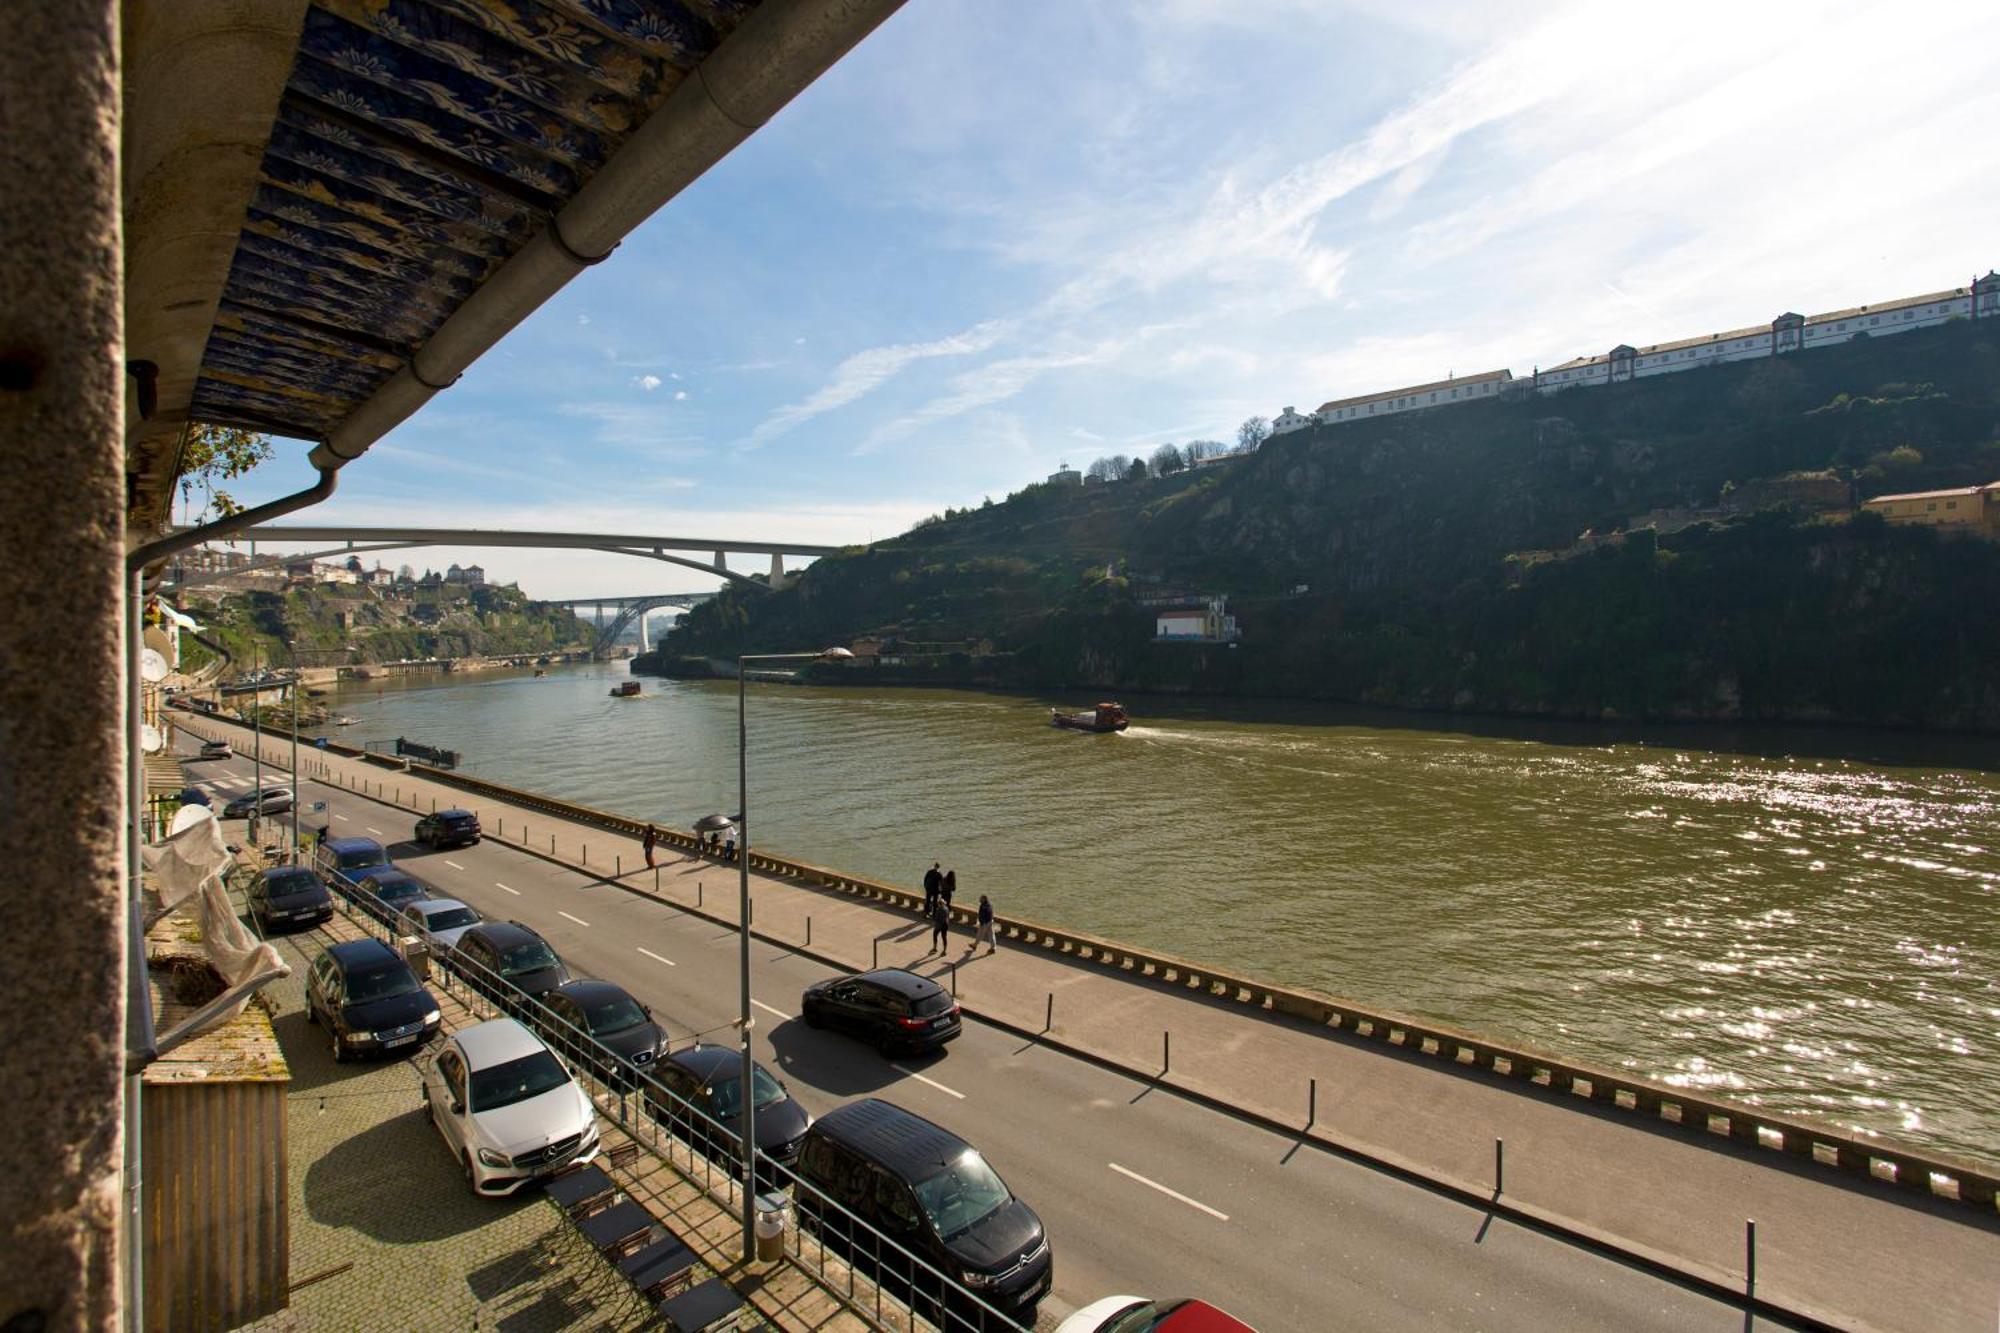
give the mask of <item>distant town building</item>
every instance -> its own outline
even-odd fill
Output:
[[[1156,638],[1161,640],[1227,642],[1236,640],[1239,636],[1235,617],[1226,613],[1225,598],[1218,596],[1192,600],[1176,605],[1159,607],[1156,611]]]
[[[1272,434],[1282,434],[1314,424],[1314,418],[1310,415],[1296,413],[1294,406],[1288,405],[1272,420]]]
[[[486,581],[483,567],[476,565],[471,565],[464,568],[462,572],[462,579],[468,586],[483,586]]]
[[[1057,485],[1082,486],[1084,482],[1083,474],[1078,470],[1070,468],[1064,461],[1057,470],[1046,479],[1049,484]]]
[[[366,581],[371,585],[378,587],[392,587],[396,579],[395,573],[379,565],[368,574]]]
[[[1930,526],[1946,532],[2000,540],[2000,480],[1986,485],[1880,496],[1866,501],[1862,508],[1881,514],[1892,523]]]

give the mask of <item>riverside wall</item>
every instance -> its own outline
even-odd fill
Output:
[[[2000,1171],[1968,1159],[1841,1132],[1823,1125],[1642,1078],[1617,1070],[1317,992],[1295,988],[1026,918],[996,916],[995,931],[1017,949],[1034,950],[1138,984],[1190,993],[1239,1010],[1244,1017],[1285,1022],[1398,1050],[1462,1070],[1489,1073],[1526,1094],[1566,1098],[1631,1115],[1634,1125],[1680,1133],[1691,1139],[1758,1149],[1899,1192],[1956,1202],[1991,1217],[2000,1203]],[[329,741],[327,751],[635,839],[644,835],[648,823],[566,800]],[[920,891],[768,853],[751,851],[748,866],[764,874],[914,913],[922,907]],[[698,845],[694,835],[652,824],[661,843],[690,851]],[[954,906],[953,916],[962,926],[972,923],[974,911]]]

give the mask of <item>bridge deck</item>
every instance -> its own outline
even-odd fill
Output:
[[[1282,1124],[1305,1125],[1308,1079],[1318,1080],[1317,1119],[1299,1139],[1353,1152],[1460,1187],[1491,1190],[1495,1139],[1505,1139],[1505,1191],[1510,1203],[1704,1279],[1742,1286],[1746,1218],[1757,1220],[1757,1295],[1846,1328],[1990,1330],[2000,1292],[2000,1220],[1962,1205],[1843,1176],[1772,1153],[1645,1127],[1631,1117],[1267,1015],[1261,1016],[1061,958],[1013,948],[967,960],[968,934],[955,925],[947,962],[923,952],[929,936],[910,913],[797,882],[753,874],[757,934],[797,947],[811,918],[811,953],[853,967],[901,965],[945,980],[955,962],[957,990],[968,1011],[1036,1035],[1063,1047],[1134,1072],[1164,1091],[1185,1091]],[[336,784],[389,781],[410,810],[454,803],[474,808],[490,832],[504,819],[511,842],[526,823],[537,854],[579,864],[604,874],[622,857],[622,888],[653,896],[639,841],[424,778],[334,756],[317,755]],[[658,882],[661,900],[691,912],[697,877],[710,886],[702,915],[733,924],[735,870],[662,846]],[[981,885],[966,885],[957,904],[976,904]],[[1171,1032],[1171,1068],[1163,1074],[1163,1033]]]

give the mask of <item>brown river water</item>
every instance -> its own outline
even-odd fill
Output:
[[[1050,728],[1047,708],[1091,701],[922,690],[827,689],[752,683],[749,704],[752,833],[760,848],[913,886],[934,858],[957,870],[961,902],[988,892],[1000,909],[1474,1030],[1915,1144],[2000,1162],[2000,740],[1792,729],[1624,730],[1378,715],[1303,706],[1125,699],[1136,720],[1124,735],[1090,736]],[[343,685],[332,704],[358,721],[337,734],[350,744],[404,737],[463,752],[468,771],[683,829],[702,814],[737,810],[735,682],[646,681],[640,699],[609,698],[624,665]]]

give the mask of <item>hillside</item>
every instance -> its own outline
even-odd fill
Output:
[[[589,644],[589,630],[570,610],[531,603],[516,587],[448,584],[430,587],[406,584],[384,590],[357,584],[310,584],[269,591],[233,592],[192,608],[205,627],[204,634],[227,647],[238,663],[285,663],[295,650],[298,661],[308,665],[362,664],[417,658],[546,653]],[[206,651],[190,642],[189,668],[198,667]]]
[[[1167,477],[1083,489],[1040,486],[817,565],[782,593],[738,592],[696,609],[664,644],[655,663],[885,635],[938,645],[990,640],[994,654],[913,656],[895,677],[1033,688],[1079,687],[1330,698],[1410,707],[1568,715],[1826,720],[2000,730],[2000,620],[1986,611],[2000,587],[2000,547],[1857,519],[1773,510],[1729,515],[1656,538],[1650,530],[1574,558],[1522,562],[1513,555],[1569,549],[1582,532],[1615,533],[1652,509],[1705,508],[1758,493],[1757,480],[1830,469],[1859,495],[2000,480],[2000,328],[1961,323],[1769,361],[1722,366],[1550,397],[1486,402],[1284,435],[1250,456]],[[1239,646],[1157,643],[1143,596],[1173,588],[1226,595],[1243,631]]]

